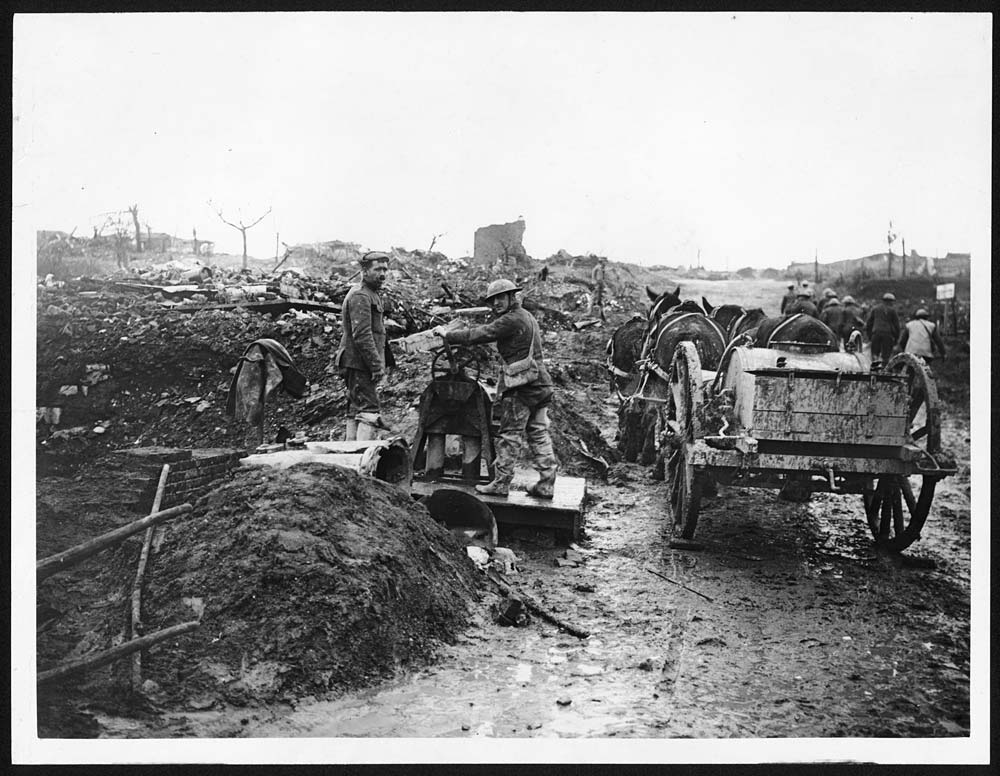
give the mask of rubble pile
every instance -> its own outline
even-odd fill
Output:
[[[217,700],[242,705],[252,701],[287,700],[368,685],[392,675],[397,668],[426,660],[442,642],[449,642],[463,627],[482,580],[459,541],[398,488],[347,470],[316,464],[299,464],[286,470],[243,471],[197,504],[194,511],[172,523],[151,568],[144,617],[149,623],[170,624],[200,617],[201,627],[168,645],[153,649],[143,668],[154,683],[146,690],[166,701],[206,708]]]
[[[37,290],[37,450],[40,467],[80,464],[82,455],[129,445],[164,445],[182,447],[254,447],[256,432],[224,414],[232,371],[247,344],[259,338],[272,338],[282,343],[311,384],[311,393],[299,402],[280,395],[265,415],[265,437],[270,442],[282,427],[320,439],[340,435],[346,403],[344,386],[331,362],[341,335],[339,305],[350,284],[343,280],[319,278],[302,270],[285,267],[270,275],[257,269],[217,269],[201,284],[179,283],[157,286],[144,278],[122,281],[119,276],[40,280]],[[482,294],[492,270],[479,266],[452,273],[449,268],[463,264],[427,252],[395,250],[385,295],[389,338],[426,330],[483,304]],[[569,391],[585,383],[604,384],[603,349],[610,325],[566,310],[562,301],[544,292],[566,270],[561,266],[541,282],[534,275],[523,280],[525,306],[536,315],[546,336],[545,355],[558,386]],[[380,388],[386,417],[400,430],[415,426],[415,407],[430,377],[430,355],[396,353],[397,364]],[[588,423],[573,424],[575,439],[562,455],[572,471],[595,471],[588,454],[608,459],[595,430],[575,434]],[[252,302],[221,304],[221,288],[266,289]],[[493,348],[479,347],[483,380],[492,380],[497,370]],[[262,307],[266,298],[321,301]],[[487,321],[487,313],[463,316],[470,325]],[[581,396],[564,401],[564,405],[593,399]],[[589,448],[583,453],[579,440],[587,436]],[[559,409],[553,408],[553,421],[559,425]]]

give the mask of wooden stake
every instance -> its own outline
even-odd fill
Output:
[[[492,573],[487,573],[487,578],[497,585],[502,595],[517,597],[529,609],[544,619],[570,634],[584,640],[589,637],[590,633],[559,618],[551,612],[543,607],[533,599],[525,594],[516,591],[498,579]]]
[[[189,502],[175,507],[151,514],[139,520],[116,529],[37,562],[36,567],[36,583],[55,573],[66,569],[106,548],[117,544],[132,535],[188,512],[193,508]]]
[[[124,643],[99,653],[76,660],[67,662],[52,669],[37,674],[37,685],[45,684],[65,678],[74,674],[101,667],[141,649],[145,649],[155,644],[196,629],[200,625],[200,621],[188,621]]]
[[[144,574],[148,560],[154,532],[158,529],[154,525],[146,529],[144,540],[138,563],[136,575],[132,591],[131,630],[131,640],[140,637],[141,621],[141,595]],[[151,511],[153,515],[159,511],[170,470],[169,464],[163,464]],[[132,682],[133,690],[137,691],[141,685],[141,651],[137,651],[132,658]]]
[[[645,570],[667,581],[680,587],[701,597],[710,602],[714,602],[712,598],[702,593],[687,586],[680,582],[665,576],[651,569],[647,568]]]

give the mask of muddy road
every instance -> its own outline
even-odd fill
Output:
[[[473,624],[433,665],[368,691],[329,700],[302,697],[296,705],[180,711],[138,719],[96,714],[101,737],[740,737],[960,737],[969,735],[970,482],[968,416],[945,415],[942,444],[957,456],[959,474],[942,482],[922,538],[901,557],[876,554],[858,496],[814,495],[810,503],[781,502],[773,490],[725,488],[704,503],[698,531],[705,549],[686,553],[667,548],[666,484],[650,479],[646,466],[615,465],[607,483],[593,481],[576,566],[556,564],[566,551],[543,532],[501,533],[501,543],[517,552],[520,572],[509,579],[564,619],[591,632],[589,639],[578,640],[536,617],[524,628],[497,626],[484,602]],[[615,407],[601,401],[594,385],[593,418],[610,440],[616,424]]]

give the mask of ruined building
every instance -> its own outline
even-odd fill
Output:
[[[474,238],[474,259],[477,264],[493,265],[498,259],[505,263],[512,262],[518,264],[526,263],[528,257],[522,242],[526,224],[522,218],[514,222],[485,226],[476,230]]]

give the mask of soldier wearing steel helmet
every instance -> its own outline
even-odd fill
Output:
[[[795,291],[795,283],[788,283],[787,286],[788,291],[786,293],[782,298],[780,306],[780,312],[783,316],[789,307],[790,307],[797,301],[797,295]]]
[[[890,358],[894,347],[901,333],[901,326],[897,312],[894,307],[895,297],[893,293],[887,292],[883,294],[881,303],[872,308],[867,318],[865,326],[865,333],[871,344],[871,354],[873,361],[887,362]]]
[[[797,293],[797,300],[785,310],[785,315],[788,316],[803,313],[818,319],[818,311],[813,301],[813,290],[803,286]]]
[[[901,350],[922,357],[929,365],[937,356],[946,357],[946,348],[936,324],[929,320],[929,312],[924,308],[920,308],[915,312],[914,316],[902,329],[898,342],[898,346]]]
[[[819,313],[822,313],[825,307],[829,302],[832,299],[837,297],[837,293],[833,289],[828,287],[829,288],[824,289],[822,298],[815,302]]]
[[[505,376],[502,372],[497,389],[501,404],[501,415],[499,437],[496,442],[493,482],[475,488],[482,494],[507,495],[514,475],[514,466],[520,450],[522,436],[525,436],[540,480],[528,489],[527,494],[542,498],[552,498],[558,465],[549,432],[548,406],[554,393],[552,380],[543,362],[541,331],[533,316],[521,306],[516,295],[521,289],[508,279],[498,279],[489,284],[485,297],[496,318],[488,324],[450,331],[438,326],[432,332],[452,344],[473,344],[496,342],[498,351],[504,363],[508,364],[532,357],[537,365],[537,376],[526,384],[511,388],[507,388]]]

